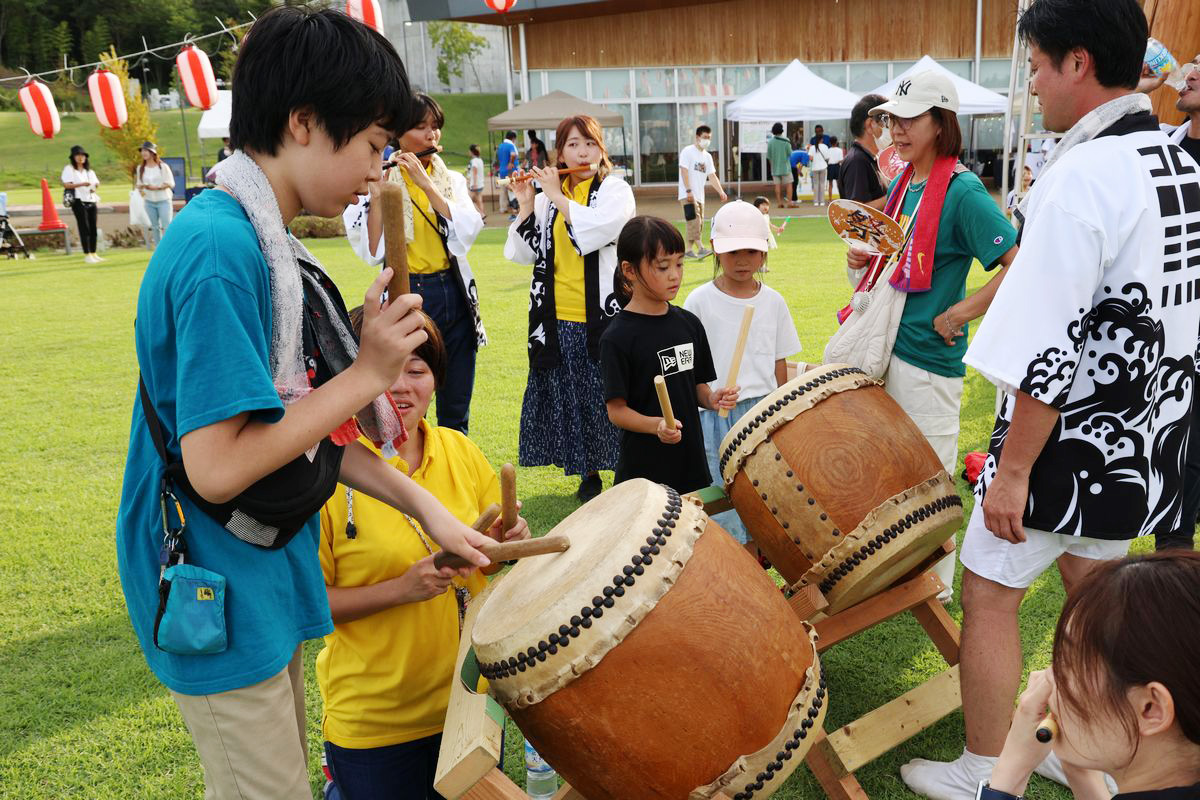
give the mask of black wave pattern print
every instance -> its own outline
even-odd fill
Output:
[[[1178,359],[1166,356],[1163,325],[1147,313],[1153,304],[1143,283],[1128,283],[1117,297],[1108,297],[1070,325],[1067,333],[1072,350],[1050,347],[1029,365],[1021,391],[1060,410],[1060,418],[1031,471],[1024,524],[1034,529],[1119,540],[1175,527],[1181,512],[1181,486],[1197,353]],[[1013,397],[1006,396],[993,433],[980,490],[992,479],[1008,432]]]

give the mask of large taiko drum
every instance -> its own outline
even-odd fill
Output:
[[[811,629],[796,616],[773,583],[741,546],[695,505],[667,487],[639,479],[622,483],[575,511],[552,531],[570,538],[571,548],[565,553],[522,560],[494,585],[475,622],[471,640],[491,690],[536,749],[574,787],[590,800],[639,798],[700,799],[723,793],[738,800],[769,797],[799,764],[823,721],[827,697]]]
[[[755,542],[789,583],[817,586],[829,602],[828,614],[844,609],[884,589],[929,556],[956,531],[962,519],[962,504],[953,481],[916,425],[876,381],[854,367],[832,363],[803,373],[765,398],[736,423],[721,443],[720,466],[727,492]]]

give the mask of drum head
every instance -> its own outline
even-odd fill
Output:
[[[671,586],[691,556],[693,546],[709,521],[700,507],[683,501],[676,491],[642,478],[617,484],[564,519],[551,533],[567,537],[572,544],[566,552],[521,560],[509,573],[497,580],[473,627],[472,640],[484,676],[491,681],[492,692],[504,702],[524,706],[538,701],[596,664],[639,623]]]

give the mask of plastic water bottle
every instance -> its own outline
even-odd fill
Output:
[[[1163,44],[1152,36],[1148,39],[1144,62],[1151,72],[1157,76],[1167,75],[1166,84],[1178,90],[1182,89],[1185,81],[1182,67],[1177,60]]]
[[[527,739],[524,744],[526,767],[526,788],[528,796],[537,800],[550,800],[558,789],[557,775],[555,771],[537,752]]]

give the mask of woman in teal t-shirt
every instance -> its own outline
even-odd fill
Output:
[[[967,348],[967,323],[984,314],[1016,252],[1016,233],[976,175],[956,164],[963,142],[957,118],[958,98],[951,80],[930,70],[901,83],[905,91],[870,111],[886,119],[900,158],[910,165],[890,186],[888,208],[911,236],[916,250],[924,233],[935,243],[927,289],[913,275],[906,291],[905,305],[885,381],[886,390],[920,428],[951,477],[956,473],[960,408],[965,370],[962,360]],[[975,259],[989,269],[1003,267],[982,289],[966,297],[966,279]],[[953,558],[946,558],[937,571],[947,588],[940,598],[948,602],[953,576]],[[854,271],[866,267],[868,259],[851,249],[847,261]],[[941,202],[936,227],[920,214],[936,213]],[[880,279],[891,279],[895,268],[889,265]],[[922,251],[917,254],[923,268],[930,266]]]

